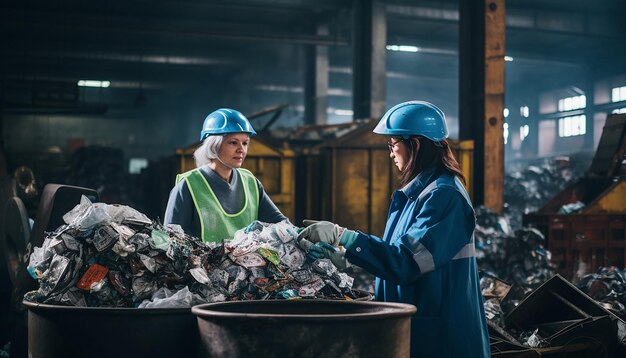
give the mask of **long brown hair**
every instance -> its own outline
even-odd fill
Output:
[[[406,146],[409,156],[408,165],[401,171],[400,178],[400,187],[404,187],[422,171],[436,165],[438,168],[458,177],[466,185],[466,180],[455,157],[450,148],[448,141],[444,140],[436,143],[427,138],[420,136],[415,136],[407,139],[396,137],[393,138],[403,141]]]

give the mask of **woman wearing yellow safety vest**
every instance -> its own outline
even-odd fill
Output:
[[[200,136],[203,143],[194,153],[197,168],[177,176],[176,183],[170,194],[164,218],[164,224],[179,224],[187,234],[202,238],[203,242],[221,242],[234,236],[234,232],[245,227],[257,220],[270,223],[276,223],[287,219],[280,211],[265,192],[261,183],[251,172],[241,167],[247,153],[250,136],[257,135],[245,115],[233,109],[221,108],[206,116]]]
[[[388,137],[390,156],[401,173],[401,186],[393,195],[383,238],[346,229],[328,221],[315,222],[299,233],[300,245],[306,248],[312,258],[328,257],[338,267],[346,267],[348,262],[358,265],[376,276],[376,300],[407,303],[417,306],[417,312],[411,319],[411,357],[490,357],[489,339],[474,253],[474,240],[475,216],[469,197],[462,183],[465,179],[447,143],[448,131],[443,111],[428,102],[412,101],[393,106],[381,119],[374,132]],[[342,332],[336,332],[339,340]]]

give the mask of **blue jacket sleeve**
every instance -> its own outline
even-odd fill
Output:
[[[257,182],[259,190],[259,199],[258,220],[263,222],[272,223],[277,223],[288,219],[280,211],[265,191],[260,181],[257,178]]]
[[[452,186],[441,186],[425,196],[422,200],[422,204],[418,203],[411,217],[411,224],[406,231],[388,240],[382,240],[374,236],[361,233],[357,237],[347,249],[346,257],[351,262],[365,269],[376,276],[400,285],[410,284],[419,279],[422,275],[435,270],[450,262],[457,253],[470,242],[475,223],[473,210],[461,194]]]
[[[186,180],[180,180],[172,189],[170,193],[163,221],[164,225],[171,224],[177,224],[181,226],[185,232],[191,232],[192,219],[192,215],[196,215],[193,199],[187,185]]]

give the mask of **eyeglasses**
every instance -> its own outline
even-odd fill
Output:
[[[393,152],[395,148],[398,144],[402,142],[402,140],[398,140],[394,142],[395,141],[389,140],[387,143],[388,149],[389,147],[390,152]]]

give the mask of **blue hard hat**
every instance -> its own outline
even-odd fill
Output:
[[[230,133],[245,133],[251,136],[256,135],[256,132],[248,120],[243,114],[236,110],[225,108],[221,108],[211,113],[205,118],[200,136],[200,140],[204,140],[208,135],[222,135]]]
[[[374,133],[393,136],[400,136],[404,138],[418,135],[423,136],[435,142],[444,141],[448,136],[448,130],[444,114],[439,108],[429,102],[421,101],[409,101],[397,105],[388,110],[381,119],[373,131]]]

